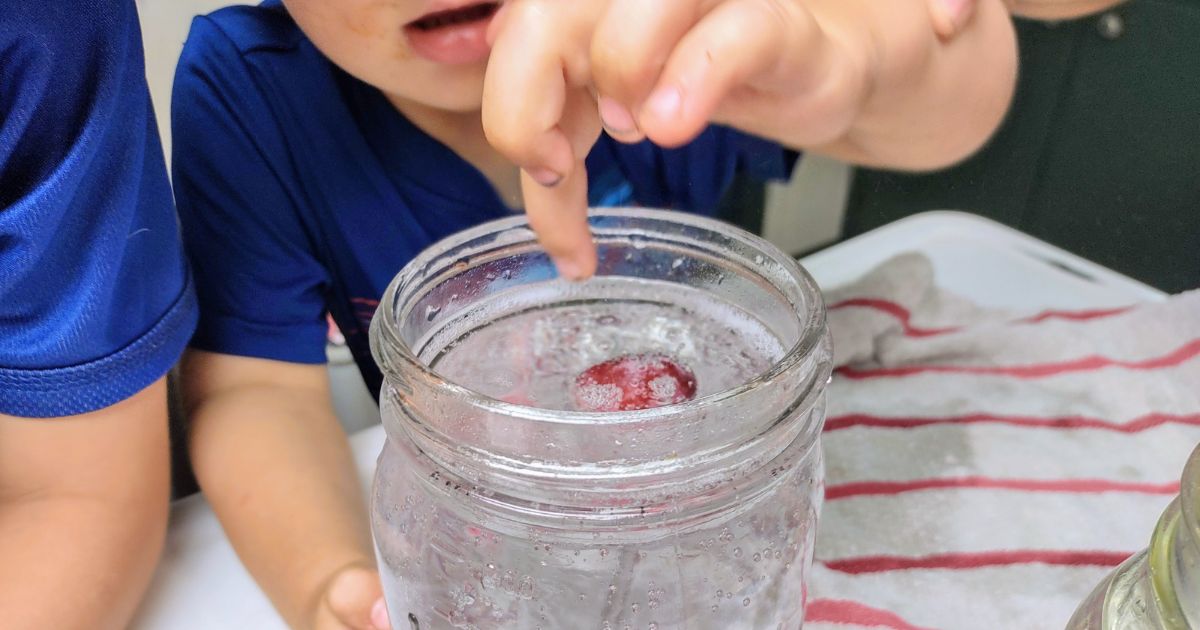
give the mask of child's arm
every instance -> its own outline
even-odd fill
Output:
[[[128,0],[5,0],[0,11],[0,626],[8,630],[126,628],[152,575],[166,529],[169,494],[169,451],[165,377],[192,333],[196,314],[157,134],[153,127],[134,2]]]
[[[483,115],[489,141],[523,168],[526,210],[535,229],[565,275],[583,278],[593,273],[596,259],[584,217],[586,181],[582,160],[604,125],[617,140],[634,141],[647,137],[664,147],[684,144],[712,122],[730,125],[798,149],[813,150],[857,163],[904,169],[928,169],[948,165],[970,154],[982,144],[1002,119],[1015,82],[1016,55],[1012,26],[1000,0],[979,0],[971,19],[952,38],[925,0],[684,0],[652,3],[639,0],[593,0],[565,3],[543,0],[512,0],[493,25],[494,47],[486,81]]]
[[[325,367],[189,350],[183,365],[185,400],[190,412],[190,453],[197,478],[241,560],[292,628],[347,628],[367,630],[387,628],[365,515],[361,486],[355,474],[348,442],[332,408],[329,382]]]
[[[0,608],[5,628],[20,630],[43,628],[70,629],[118,629],[126,626],[152,574],[165,534],[169,493],[167,421],[165,378],[141,392],[106,409],[69,417],[33,420],[0,414],[0,559]]]
[[[1004,0],[1011,14],[1025,18],[1050,21],[1075,19],[1091,14],[1095,14],[1124,3],[1129,0]]]

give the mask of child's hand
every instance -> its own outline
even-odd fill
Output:
[[[647,138],[664,147],[680,146],[693,139],[711,122],[725,124],[799,148],[822,147],[846,141],[881,81],[897,91],[921,89],[936,45],[963,30],[978,0],[667,0],[509,0],[491,26],[493,48],[485,83],[482,120],[490,143],[521,167],[525,208],[532,226],[564,276],[580,280],[595,272],[596,259],[586,221],[586,178],[583,161],[603,127],[618,141],[633,142]],[[900,98],[896,109],[906,116],[936,117],[943,113]],[[871,120],[872,132],[907,150],[907,139],[879,125],[891,120]],[[930,99],[946,99],[935,90],[924,90]],[[867,141],[864,162],[876,155]],[[856,157],[855,147],[833,154]],[[941,72],[937,89],[949,83]]]
[[[370,567],[353,565],[339,571],[329,582],[318,605],[313,626],[316,630],[390,630],[390,625],[383,599],[378,572]]]

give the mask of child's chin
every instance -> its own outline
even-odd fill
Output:
[[[440,90],[438,94],[433,96],[430,104],[442,110],[454,112],[469,112],[481,110],[483,96],[483,84],[480,80],[477,85],[464,86],[456,90],[448,89],[444,91]]]
[[[483,83],[482,74],[477,81],[444,81],[434,90],[422,89],[426,86],[396,86],[400,89],[384,90],[397,95],[402,99],[430,108],[442,111],[456,113],[466,113],[480,111],[482,103]]]

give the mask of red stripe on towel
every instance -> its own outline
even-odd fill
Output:
[[[878,298],[851,298],[831,305],[828,310],[839,310],[849,308],[865,308],[884,313],[893,317],[901,323],[905,336],[918,337],[928,337],[963,331],[964,327],[957,326],[937,328],[920,327],[912,324],[912,314],[907,308],[895,302]],[[1016,320],[1011,323],[1024,324],[1035,324],[1051,320],[1061,320],[1083,322],[1123,314],[1132,310],[1134,305],[1115,308],[1083,310],[1046,310],[1031,316]]]
[[[1126,433],[1136,433],[1167,424],[1176,424],[1200,426],[1200,414],[1179,414],[1151,413],[1123,423],[1079,416],[1048,417],[995,415],[982,413],[939,418],[917,417],[883,417],[864,414],[848,414],[829,418],[826,422],[824,431],[831,432],[859,426],[894,429],[905,429],[948,424],[970,424],[991,423],[1033,428],[1064,429],[1095,429]]]
[[[951,553],[917,557],[895,556],[871,556],[847,558],[822,562],[829,569],[850,574],[861,574],[920,569],[934,569],[963,570],[984,567],[1035,563],[1062,566],[1099,566],[1110,567],[1118,565],[1130,557],[1132,552],[1057,550],[1030,550]]]
[[[915,337],[928,337],[960,331],[962,327],[930,328],[917,327],[911,324],[911,312],[900,304],[883,299],[867,298],[856,298],[845,300],[830,306],[828,310],[838,310],[848,308],[867,308],[888,314],[899,320],[903,327],[905,335]]]
[[[912,624],[892,612],[849,600],[817,599],[809,603],[805,611],[805,621],[852,625],[899,630],[927,630]]]
[[[1071,373],[1089,372],[1112,367],[1116,367],[1137,371],[1148,371],[1177,366],[1200,355],[1200,339],[1194,339],[1187,344],[1163,356],[1137,361],[1126,361],[1098,356],[1085,357],[1069,361],[1012,366],[916,365],[887,368],[858,369],[850,367],[839,368],[838,372],[842,377],[858,380],[873,378],[900,377],[929,373],[943,373],[1006,376],[1024,379],[1035,379]]]

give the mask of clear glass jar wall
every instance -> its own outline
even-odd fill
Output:
[[[396,628],[658,629],[799,628],[824,482],[820,438],[831,358],[823,304],[814,282],[792,259],[758,238],[710,220],[656,210],[616,210],[597,213],[592,220],[601,256],[598,277],[582,285],[562,282],[520,218],[491,223],[440,243],[413,261],[389,287],[372,328],[372,349],[386,376],[380,407],[388,439],[379,461],[372,497],[372,524],[389,609]],[[513,404],[444,378],[436,366],[452,347],[498,323],[533,314],[602,311],[599,320],[630,344],[646,340],[625,333],[653,328],[662,317],[651,314],[618,321],[621,313],[733,311],[778,341],[779,352],[751,379],[679,404],[635,411],[596,413]],[[573,332],[575,354],[601,353],[611,345],[585,326]],[[666,328],[668,335],[692,334],[686,325]],[[702,356],[735,364],[718,349]]]
[[[1191,455],[1182,477],[1180,494],[1166,509],[1158,522],[1147,549],[1131,557],[1102,582],[1076,612],[1068,625],[1068,630],[1200,630],[1200,446]]]

